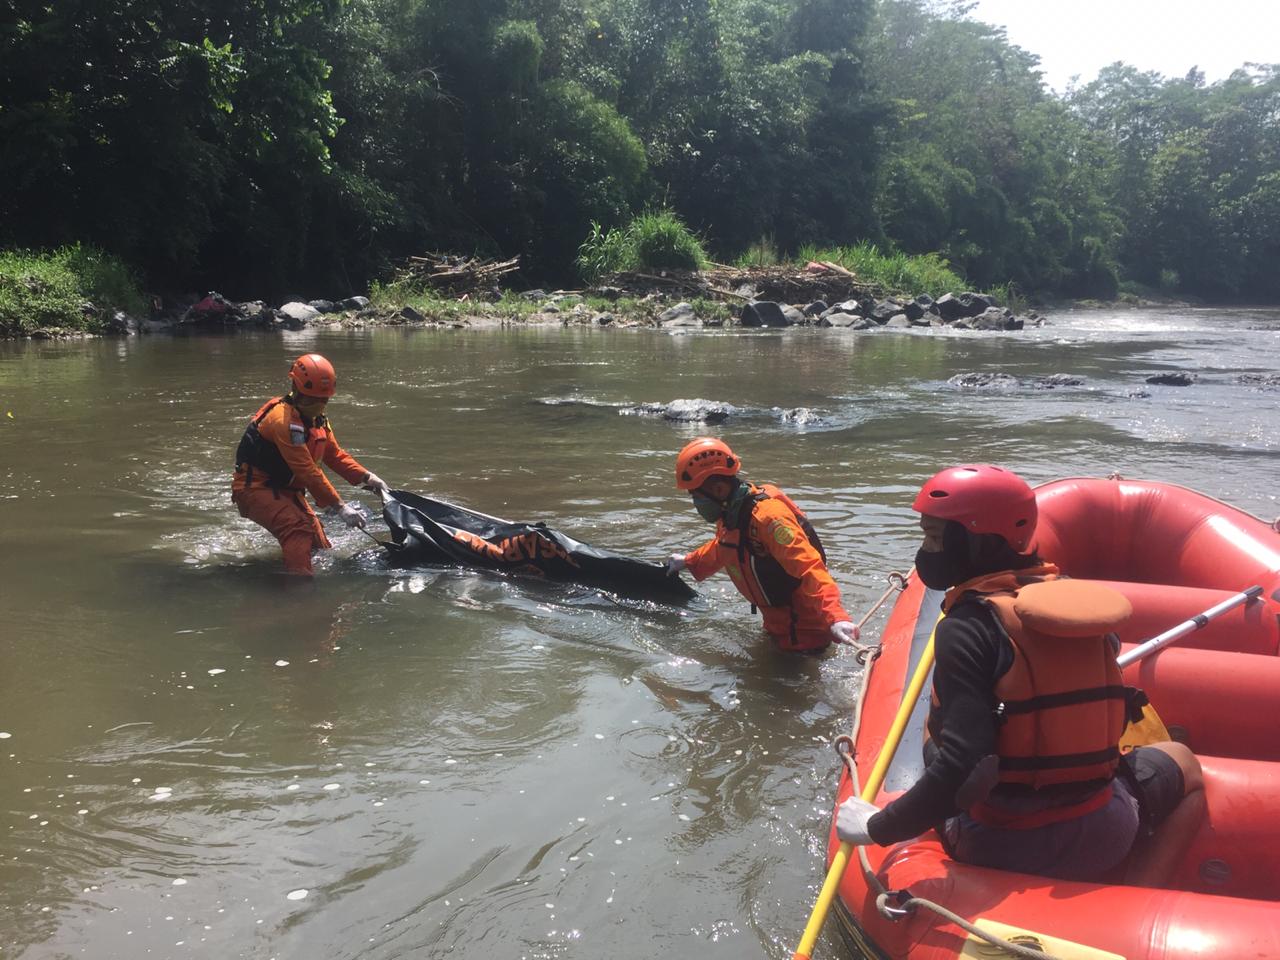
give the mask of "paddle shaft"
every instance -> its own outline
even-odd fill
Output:
[[[885,742],[871,773],[860,794],[861,799],[871,802],[877,794],[932,667],[934,656],[934,637],[932,632],[915,671],[905,692]],[[842,841],[829,869],[801,939],[792,960],[808,960],[824,923],[853,849],[853,844]]]
[[[861,800],[873,801],[879,790],[933,663],[934,655],[934,637],[932,633],[901,703],[885,743],[871,774],[860,794]],[[1122,668],[1159,650],[1205,625],[1211,620],[1236,607],[1256,599],[1262,592],[1261,586],[1254,586],[1224,601],[1144,643],[1117,659]],[[842,841],[829,869],[800,942],[793,956],[793,960],[810,960],[813,948],[834,898],[853,849],[853,844]]]
[[[1166,647],[1187,635],[1204,627],[1207,623],[1226,612],[1258,598],[1262,592],[1262,586],[1253,586],[1166,631],[1128,651],[1117,658],[1118,665],[1123,668],[1148,656]]]

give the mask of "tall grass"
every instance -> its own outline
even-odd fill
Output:
[[[51,251],[9,250],[0,251],[0,335],[22,335],[43,327],[58,327],[95,332],[101,329],[105,319],[118,309],[137,315],[144,310],[145,304],[135,276],[123,261],[94,247],[77,244]],[[82,308],[87,302],[97,308],[97,312],[87,312]]]
[[[576,265],[584,280],[594,282],[607,274],[624,271],[672,269],[701,270],[707,263],[707,256],[699,239],[676,214],[668,210],[645,212],[634,219],[625,228],[605,230],[596,222],[591,223],[591,232],[580,247]]]
[[[851,271],[864,283],[883,288],[886,292],[916,295],[924,293],[936,298],[943,293],[966,290],[966,280],[952,269],[948,261],[939,254],[909,255],[898,251],[884,252],[872,244],[864,242],[855,246],[821,249],[811,246],[802,247],[796,256],[799,261],[831,261]]]
[[[765,234],[747,248],[735,261],[735,266],[744,269],[777,266],[782,260],[773,237]]]

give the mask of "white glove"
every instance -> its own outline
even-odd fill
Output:
[[[875,805],[852,795],[838,807],[836,826],[837,837],[842,841],[858,845],[865,845],[872,842],[867,826],[869,819],[880,811]]]
[[[840,621],[831,625],[830,632],[835,643],[840,644],[852,645],[860,638],[860,631],[858,627],[850,621]]]
[[[388,484],[372,472],[369,472],[364,480],[362,485],[365,489],[382,493],[387,493],[390,489]]]
[[[359,506],[348,503],[341,504],[340,513],[341,518],[348,528],[355,528],[366,529],[367,521]]]
[[[676,553],[672,553],[668,558],[666,562],[666,571],[669,576],[677,574],[687,566],[684,554]]]

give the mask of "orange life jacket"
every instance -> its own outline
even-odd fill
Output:
[[[290,402],[284,397],[276,397],[266,402],[251,419],[237,448],[236,455],[236,472],[244,471],[244,483],[251,486],[256,472],[266,477],[266,485],[274,489],[303,489],[303,485],[295,483],[294,472],[287,464],[276,445],[262,436],[259,430],[260,423],[277,405]],[[308,428],[296,414],[289,425],[292,440],[303,442],[315,463],[323,462],[330,434],[324,415],[315,416]]]
[[[750,528],[756,504],[767,499],[776,499],[786,506],[824,562],[826,558],[825,550],[815,528],[801,509],[777,486],[766,483],[752,490],[747,502],[741,506],[736,527],[737,537],[735,542],[721,541],[737,550],[738,568],[745,581],[749,576],[751,583],[738,585],[747,598],[759,597],[759,603],[752,601],[753,614],[757,606],[782,607],[790,604],[792,595],[800,583],[799,579],[787,573],[762,544],[755,542],[750,536]]]
[[[1035,571],[1012,571],[977,579],[948,592],[946,609],[963,595],[972,595],[991,610],[1013,647],[1013,665],[995,684],[999,723],[996,748],[999,760],[999,783],[1039,787],[1112,780],[1120,757],[1119,741],[1127,720],[1127,695],[1110,632],[1128,618],[1132,609],[1123,595],[1099,584],[1057,578],[1056,569],[1048,565]]]

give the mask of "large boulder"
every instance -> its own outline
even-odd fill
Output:
[[[883,300],[878,302],[868,311],[866,315],[877,322],[883,324],[887,323],[892,317],[902,313],[902,306],[895,301],[891,300]]]
[[[741,325],[745,327],[785,327],[791,325],[790,321],[779,304],[771,301],[752,301],[744,305],[742,311],[740,319]]]
[[[183,322],[207,325],[233,325],[239,322],[241,317],[237,307],[216,291],[211,291],[204,298],[193,304],[186,310],[183,318]]]
[[[308,304],[296,301],[282,304],[277,313],[284,319],[295,324],[302,325],[313,322],[321,316],[321,312]]]
[[[795,306],[783,306],[783,313],[789,325],[803,325],[806,321],[806,314],[799,308]]]
[[[998,306],[995,298],[989,295],[969,291],[961,293],[958,298],[971,312],[970,316],[976,316],[985,310],[989,308]]]
[[[370,304],[369,298],[362,296],[355,296],[344,299],[338,306],[345,311],[358,311],[367,308]]]
[[[858,316],[863,316],[864,312],[860,303],[856,300],[847,300],[832,306],[826,309],[820,314],[820,318],[825,318],[834,314],[848,314]]]
[[[911,327],[912,323],[904,313],[898,313],[887,320],[884,324],[885,328],[903,329]]]
[[[681,302],[659,314],[657,321],[663,327],[695,327],[700,326],[700,322],[695,313],[693,306],[686,302]]]
[[[107,332],[132,336],[139,334],[141,327],[140,321],[136,318],[124,311],[116,310],[106,322],[105,327]]]
[[[970,309],[951,293],[947,293],[938,299],[934,305],[945,322],[950,323],[971,316]]]
[[[980,314],[972,318],[972,328],[979,330],[1006,330],[1021,329],[1023,323],[1012,315],[1006,308],[994,307],[989,307]]]

